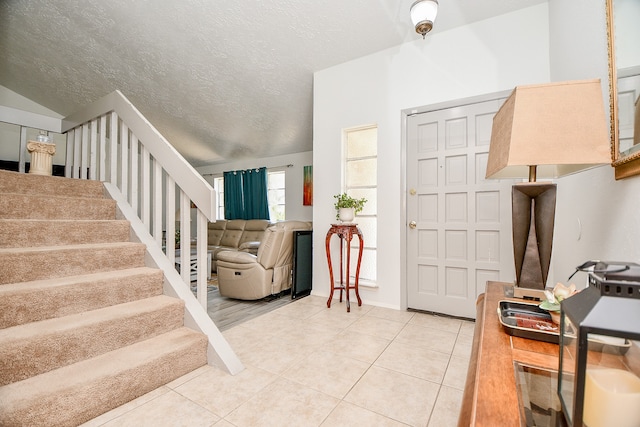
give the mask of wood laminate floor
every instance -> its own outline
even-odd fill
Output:
[[[217,279],[214,275],[211,281],[209,281],[207,310],[210,317],[221,332],[252,319],[284,306],[292,302],[290,290],[283,293],[278,296],[272,296],[253,301],[247,301],[234,299],[221,296],[217,286]],[[192,289],[195,293],[193,286]]]

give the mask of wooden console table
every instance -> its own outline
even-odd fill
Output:
[[[346,291],[346,298],[347,312],[350,312],[349,290],[354,289],[359,306],[363,305],[360,297],[358,288],[360,268],[364,245],[362,232],[356,224],[332,224],[326,236],[326,252],[329,270],[331,286],[330,295],[326,306],[330,308],[333,295],[335,290],[340,289],[340,302],[342,302],[343,291]],[[338,235],[340,239],[340,283],[338,287],[335,286],[332,263],[330,245],[330,240],[333,235]],[[351,253],[350,246],[352,239],[355,234],[359,239],[359,252],[356,269],[354,284],[350,286],[350,257]],[[343,247],[346,246],[346,278],[343,274]]]
[[[471,359],[467,376],[462,405],[458,426],[495,427],[495,426],[516,427],[521,425],[514,362],[550,370],[557,370],[559,345],[511,336],[504,331],[497,314],[500,300],[515,300],[505,297],[505,288],[513,285],[501,282],[487,282],[486,292],[479,297],[477,303],[477,314]]]

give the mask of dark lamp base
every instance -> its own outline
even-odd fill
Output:
[[[529,182],[515,184],[512,188],[512,217],[514,256],[516,277],[516,289],[538,290],[541,294],[545,290],[550,264],[552,247],[555,211],[556,197],[556,184],[551,183]]]

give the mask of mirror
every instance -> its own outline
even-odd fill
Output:
[[[615,169],[615,178],[620,179],[640,174],[640,50],[637,43],[640,38],[640,0],[606,0],[609,71],[612,164]]]

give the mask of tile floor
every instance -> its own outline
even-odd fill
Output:
[[[83,426],[238,426],[420,426],[437,427],[456,426],[460,407],[475,324],[467,321],[369,306],[352,306],[351,313],[346,313],[345,305],[335,301],[328,310],[322,297],[310,296],[227,330],[224,334],[244,364],[245,370],[234,377],[217,368],[205,366],[104,415],[88,422]]]

